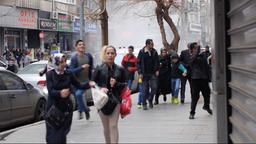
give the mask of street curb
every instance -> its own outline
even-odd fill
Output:
[[[33,123],[28,125],[22,126],[16,128],[1,132],[0,135],[0,141],[4,140],[4,138],[11,134],[12,133],[13,133],[21,129],[22,129],[33,126],[43,124],[41,123],[45,123],[45,121],[38,121],[40,122]]]

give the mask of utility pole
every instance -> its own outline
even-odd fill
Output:
[[[100,15],[101,23],[102,39],[102,46],[107,45],[108,45],[108,14],[106,8],[106,0],[101,0],[101,8],[102,14]]]
[[[84,36],[85,32],[84,30],[85,30],[84,15],[84,6],[85,0],[80,0],[80,39],[84,41],[85,39],[85,34]]]
[[[181,17],[181,38],[182,36],[181,50],[185,49],[183,50],[187,49],[188,37],[187,39],[188,34],[187,36],[188,30],[187,32],[188,28],[188,22],[189,24],[187,17],[188,9],[186,0],[182,0],[181,3],[181,11],[180,9],[181,13],[180,15]]]

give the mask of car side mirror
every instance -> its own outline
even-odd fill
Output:
[[[33,85],[32,85],[29,83],[26,84],[28,89],[30,90],[34,88]]]

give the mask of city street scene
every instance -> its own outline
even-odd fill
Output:
[[[237,0],[89,0],[0,0],[0,7],[0,143],[256,143],[256,73],[255,69],[256,49],[256,1],[252,0],[241,1]]]

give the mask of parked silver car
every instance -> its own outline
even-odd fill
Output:
[[[0,129],[19,124],[20,123],[33,120],[36,121],[42,120],[44,114],[46,102],[46,97],[42,95],[39,91],[31,85],[32,84],[27,83],[18,76],[15,74],[3,68],[0,68],[0,123]]]
[[[19,76],[27,82],[31,84],[35,87],[39,87],[37,88],[41,89],[44,87],[45,87],[46,83],[46,78],[44,74],[44,76],[40,76],[39,73],[41,71],[44,69],[48,62],[47,60],[41,60],[43,61],[35,62],[26,66],[22,69],[18,71],[17,75]]]
[[[2,67],[6,69],[7,69],[8,65],[7,61],[1,58],[0,59],[0,67]]]
[[[19,71],[18,71],[17,75],[21,77],[22,79],[31,84],[35,87],[39,89],[41,93],[47,97],[48,95],[48,91],[46,85],[46,75],[40,76],[39,73],[41,71],[44,69],[48,62],[49,61],[43,60],[41,61],[40,61],[30,64]],[[76,109],[76,105],[75,98],[72,94],[71,97],[71,98],[74,108],[73,106],[74,111]],[[70,61],[66,62],[69,63],[69,62]]]

